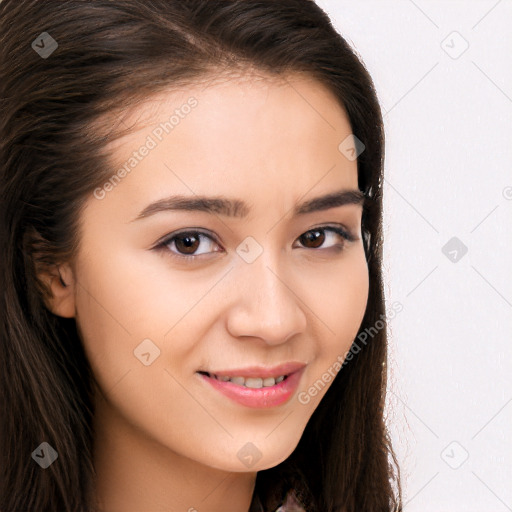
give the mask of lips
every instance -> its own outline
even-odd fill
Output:
[[[272,368],[254,367],[239,369],[234,369],[212,373],[204,371],[196,372],[204,383],[240,405],[253,408],[267,408],[282,405],[290,399],[297,389],[304,370],[305,364],[299,363],[287,363]],[[275,375],[279,376],[276,381]]]
[[[293,362],[288,362],[273,367],[253,366],[249,367],[225,370],[201,370],[197,373],[205,373],[211,376],[226,378],[241,377],[245,379],[250,378],[259,378],[263,379],[268,378],[272,378],[276,379],[281,376],[287,376],[299,370],[305,366],[305,363]]]

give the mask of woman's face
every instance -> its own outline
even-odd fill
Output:
[[[192,461],[232,472],[257,471],[277,465],[292,453],[311,415],[332,383],[325,373],[337,371],[361,324],[368,297],[368,272],[361,236],[362,204],[321,201],[317,199],[344,191],[357,191],[357,160],[345,157],[346,139],[351,133],[350,121],[333,96],[317,81],[291,76],[285,81],[251,78],[219,81],[161,95],[130,112],[124,123],[140,122],[132,133],[112,144],[112,180],[89,199],[82,214],[81,248],[70,270],[74,289],[67,305],[68,316],[75,316],[92,369],[105,399],[97,413],[111,416],[145,439]],[[225,382],[200,372],[249,379]],[[277,383],[271,379],[297,370],[301,371]]]

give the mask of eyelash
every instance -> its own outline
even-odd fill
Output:
[[[186,230],[174,233],[166,237],[155,246],[155,250],[164,250],[171,256],[183,260],[194,260],[205,254],[193,255],[184,255],[171,251],[168,246],[177,238],[184,235],[200,235],[199,238],[204,237],[208,238],[218,245],[220,245],[216,238],[200,230]],[[310,229],[298,237],[298,239],[304,235],[311,232],[320,231],[324,232],[329,231],[333,232],[341,236],[344,240],[342,247],[338,247],[341,252],[344,248],[345,241],[351,242],[358,239],[344,229],[338,226],[325,225]],[[305,249],[315,250],[319,250],[322,248],[309,248],[305,247]],[[335,249],[335,246],[323,250]],[[222,252],[220,251],[212,251],[215,252]]]

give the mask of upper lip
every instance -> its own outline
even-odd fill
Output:
[[[301,369],[306,366],[305,363],[295,362],[289,362],[272,367],[254,366],[242,368],[217,371],[208,371],[208,373],[218,376],[225,376],[233,377],[238,376],[246,378],[247,377],[260,377],[264,378],[275,377],[286,375],[289,375]]]

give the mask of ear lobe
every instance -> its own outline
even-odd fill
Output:
[[[64,264],[57,267],[52,271],[45,274],[39,277],[45,281],[49,289],[51,296],[45,300],[48,309],[55,315],[67,318],[74,318],[76,313],[75,306],[75,280],[72,270],[68,264]]]

